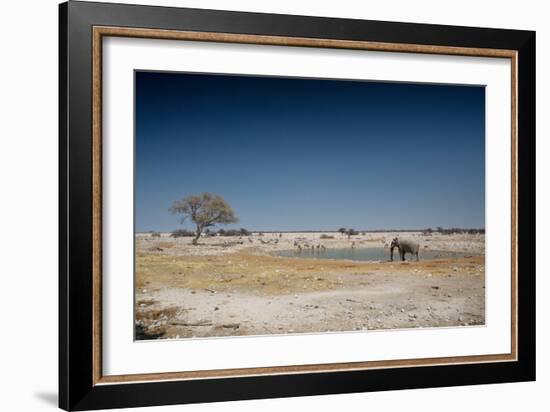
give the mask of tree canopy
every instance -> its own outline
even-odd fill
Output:
[[[206,192],[198,195],[191,195],[179,200],[174,201],[170,211],[174,214],[182,215],[182,222],[189,218],[195,223],[196,227],[195,237],[192,244],[197,244],[199,238],[204,230],[217,224],[224,224],[237,223],[238,219],[230,205],[219,195]]]

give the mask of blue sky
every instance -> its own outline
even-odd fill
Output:
[[[240,219],[239,223],[228,227],[243,227],[253,230],[336,230],[341,227],[361,229],[411,229],[441,226],[445,227],[484,228],[485,158],[485,87],[288,78],[145,72],[136,72],[136,107],[135,132],[136,144],[135,207],[137,231],[169,231],[179,228],[193,228],[190,223],[183,225],[168,210],[174,200],[206,191],[222,195],[231,205]]]

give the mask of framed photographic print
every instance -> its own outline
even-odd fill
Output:
[[[535,380],[535,32],[523,31],[96,3],[70,2],[60,5],[60,408],[79,410]]]

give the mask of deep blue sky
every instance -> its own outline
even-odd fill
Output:
[[[136,178],[136,231],[170,231],[180,227],[192,228],[192,224],[180,225],[179,218],[168,211],[173,201],[189,195],[208,191],[222,195],[235,210],[241,222],[228,227],[243,227],[253,230],[335,230],[342,226],[360,229],[405,229],[435,227],[484,228],[485,88],[481,87],[287,78],[136,72]]]

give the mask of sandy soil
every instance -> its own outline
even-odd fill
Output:
[[[338,233],[324,233],[335,239],[320,239],[322,233],[276,233],[243,237],[213,237],[201,239],[200,245],[192,246],[190,238],[172,239],[166,233],[155,239],[149,234],[137,234],[136,239],[136,328],[138,339],[199,337],[340,331],[400,328],[479,325],[485,323],[484,255],[484,236],[463,234],[426,236],[419,233],[368,233],[348,238]],[[361,262],[346,260],[291,258],[270,255],[276,250],[296,249],[295,244],[333,248],[352,247],[379,247],[389,244],[394,236],[418,240],[422,250],[458,251],[472,254],[458,258],[423,260],[420,252],[420,262]]]

